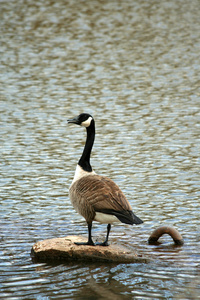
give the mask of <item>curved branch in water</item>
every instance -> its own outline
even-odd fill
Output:
[[[148,243],[151,244],[156,244],[158,243],[158,239],[164,234],[169,234],[172,238],[173,239],[175,244],[178,245],[183,245],[184,243],[183,239],[181,235],[175,228],[166,226],[161,226],[153,231],[148,240]]]

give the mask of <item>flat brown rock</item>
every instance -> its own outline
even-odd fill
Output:
[[[34,244],[31,251],[33,257],[39,260],[46,261],[69,261],[108,262],[127,263],[144,262],[148,262],[148,259],[143,257],[139,256],[131,250],[126,248],[122,246],[114,245],[110,245],[106,247],[100,246],[93,246],[77,245],[73,242],[84,242],[87,240],[80,236],[66,236],[68,237],[50,239],[46,240],[40,241]]]

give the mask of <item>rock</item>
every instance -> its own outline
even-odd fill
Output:
[[[49,239],[41,241],[34,244],[31,250],[31,254],[36,260],[43,261],[72,261],[105,262],[128,263],[139,263],[148,262],[149,259],[139,256],[135,253],[129,249],[125,248],[124,246],[114,245],[110,245],[106,247],[102,246],[75,245],[74,242],[83,242],[87,241],[84,237],[78,236],[66,236],[68,237]]]

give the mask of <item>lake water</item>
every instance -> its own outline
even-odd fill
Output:
[[[0,146],[0,196],[1,200],[0,217],[0,299],[162,299],[200,299],[200,177],[199,173],[200,135],[200,1],[185,1],[145,1],[136,0],[116,1],[85,1],[77,0],[40,1],[22,0],[4,1],[0,0],[1,45],[0,86],[0,119],[1,125]],[[96,123],[96,138],[91,161],[94,170],[99,174],[108,176],[116,182],[126,195],[135,213],[145,222],[138,226],[120,225],[112,226],[109,243],[127,245],[139,254],[153,259],[149,264],[95,264],[79,263],[51,264],[34,262],[29,254],[33,244],[40,240],[76,234],[87,236],[87,228],[83,218],[74,211],[69,200],[68,190],[85,141],[85,129],[67,124],[67,119],[82,112],[89,112],[94,116]],[[148,245],[147,240],[152,230],[163,225],[175,227],[182,234],[185,244],[181,247],[175,247],[170,236],[162,236],[160,246]],[[105,239],[106,226],[95,223],[93,230],[94,241]]]

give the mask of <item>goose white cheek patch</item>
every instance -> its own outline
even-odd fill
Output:
[[[81,123],[81,126],[88,127],[90,126],[92,119],[92,117],[89,117],[87,120]]]

